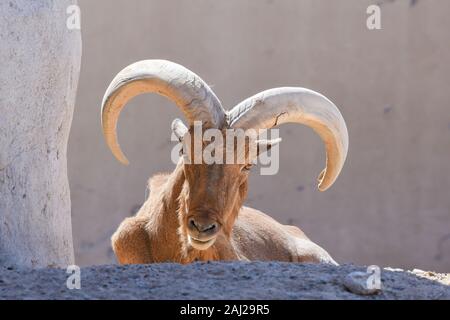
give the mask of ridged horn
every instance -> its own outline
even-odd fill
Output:
[[[341,171],[347,155],[348,147],[348,134],[345,122],[338,108],[327,98],[321,94],[308,89],[295,87],[284,87],[263,91],[245,100],[233,108],[229,113],[229,124],[231,128],[254,129],[269,129],[284,123],[299,123],[311,127],[321,138],[325,144],[327,157],[326,166],[319,176],[318,181],[318,187],[320,191],[325,191],[333,184]]]
[[[219,100],[208,85],[197,75],[179,64],[163,60],[144,60],[132,64],[120,71],[110,84],[103,98],[101,115],[103,134],[108,146],[116,158],[123,164],[129,164],[120,147],[117,136],[117,125],[120,113],[128,101],[140,94],[153,92],[162,95],[174,102],[184,114],[190,125],[195,121],[202,121],[202,125],[206,128],[210,127],[219,128],[225,123],[225,112]]]

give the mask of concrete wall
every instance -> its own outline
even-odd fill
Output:
[[[350,148],[347,162],[341,175],[332,189],[324,193],[317,192],[315,178],[324,165],[324,151],[320,139],[308,128],[290,125],[282,128],[281,167],[277,176],[252,176],[248,204],[269,213],[282,222],[297,224],[313,239],[329,251],[338,261],[420,268],[449,272],[450,266],[450,45],[450,2],[446,0],[336,1],[323,0],[261,1],[163,1],[133,0],[127,1],[81,0],[84,51],[81,77],[69,148],[69,164],[76,259],[79,264],[98,264],[113,261],[109,238],[122,219],[132,214],[144,199],[146,180],[153,173],[174,168],[170,160],[170,122],[181,115],[177,108],[163,98],[151,95],[136,98],[123,113],[119,126],[120,141],[131,162],[129,167],[121,166],[112,156],[104,143],[100,128],[100,103],[106,87],[118,71],[127,65],[140,59],[159,58],[173,60],[193,70],[212,86],[226,108],[259,91],[276,86],[304,86],[323,93],[338,105],[347,122],[350,136]],[[369,31],[366,27],[366,7],[375,2],[382,3],[382,30]]]
[[[77,4],[75,0],[0,1],[0,265],[28,267],[65,266],[74,262],[74,252],[72,242],[71,210],[66,153],[76,94],[81,61],[81,39],[79,30],[68,28],[66,10],[70,5]]]

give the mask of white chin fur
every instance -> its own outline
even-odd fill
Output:
[[[209,248],[210,246],[214,244],[215,240],[215,238],[213,238],[205,242],[194,239],[190,236],[188,236],[188,240],[190,245],[195,249],[200,250],[205,250]]]

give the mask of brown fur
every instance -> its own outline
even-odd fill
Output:
[[[296,227],[283,225],[258,210],[242,206],[247,193],[248,173],[242,173],[240,165],[186,165],[181,161],[171,174],[159,174],[149,180],[150,196],[136,215],[123,221],[112,237],[112,246],[120,264],[168,262],[190,263],[194,261],[219,260],[267,260],[336,263],[326,251],[309,240],[301,230]],[[186,220],[189,213],[205,211],[209,212],[208,218],[218,220],[222,227],[214,244],[206,250],[197,250],[190,246],[187,240]]]

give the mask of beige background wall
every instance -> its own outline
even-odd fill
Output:
[[[170,160],[170,123],[174,117],[182,117],[177,108],[163,98],[147,95],[133,100],[123,114],[119,126],[120,141],[132,165],[122,167],[112,156],[103,141],[100,129],[100,103],[106,87],[118,71],[130,63],[143,59],[162,58],[175,61],[193,70],[212,86],[227,109],[258,91],[279,86],[304,86],[323,93],[338,105],[347,121],[350,137],[350,148],[346,166],[333,188],[325,193],[317,192],[315,178],[324,165],[324,150],[319,138],[308,128],[290,125],[282,128],[281,167],[277,176],[252,176],[248,204],[271,214],[282,222],[297,224],[313,239],[329,251],[338,261],[450,271],[450,0],[341,1],[319,0],[299,1],[216,1],[80,0],[82,13],[83,51],[82,71],[69,148],[69,167],[72,201],[76,259],[79,265],[114,262],[108,239],[123,218],[132,214],[144,199],[146,180],[153,173],[174,168]],[[382,3],[382,30],[369,31],[366,27],[366,7],[375,2]]]

